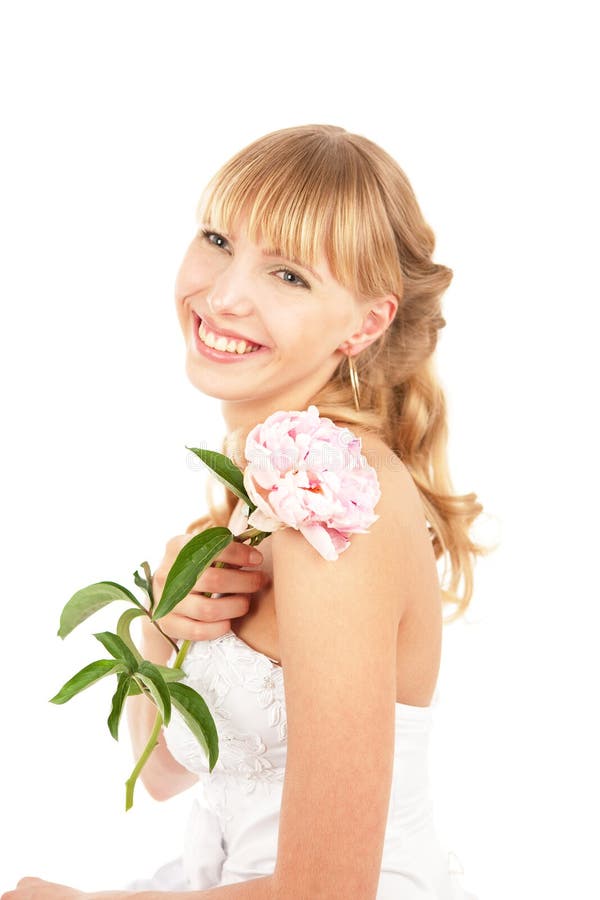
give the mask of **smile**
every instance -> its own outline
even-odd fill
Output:
[[[269,350],[267,347],[241,339],[235,339],[216,333],[208,328],[195,312],[193,315],[193,335],[195,348],[199,353],[207,358],[223,362],[234,362],[261,355]]]

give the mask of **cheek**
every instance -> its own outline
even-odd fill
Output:
[[[176,313],[181,327],[184,328],[185,322],[188,315],[188,310],[187,293],[185,289],[185,283],[181,275],[181,269],[177,275],[175,283],[174,294]]]
[[[192,265],[189,259],[185,257],[177,273],[175,284],[175,289],[176,297],[180,299],[194,292],[194,286],[198,281],[199,268]],[[194,271],[196,271],[196,277],[194,277]]]
[[[180,326],[185,333],[191,321],[191,303],[190,298],[197,294],[202,288],[203,283],[200,277],[200,268],[196,265],[190,264],[190,260],[186,257],[183,261],[176,275],[174,287],[174,293],[175,307]]]
[[[290,359],[301,366],[311,368],[316,364],[320,364],[332,351],[335,337],[331,330],[330,323],[317,323],[311,318],[310,322],[295,325],[281,333],[280,345],[282,350],[289,354]]]
[[[340,334],[344,333],[344,323],[340,323],[340,316],[331,316],[321,308],[313,313],[297,330],[297,338],[307,346],[311,346],[316,352],[328,353],[340,341]]]
[[[183,305],[185,297],[190,293],[189,288],[189,281],[183,268],[180,268],[177,274],[175,282],[174,289],[176,304],[178,309]]]
[[[207,282],[210,281],[210,273],[203,256],[194,242],[189,247],[181,263],[176,276],[175,285],[175,294],[179,303],[181,299],[204,289]]]

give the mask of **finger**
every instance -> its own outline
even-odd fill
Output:
[[[172,617],[172,620],[167,627],[162,630],[175,640],[184,640],[197,641],[212,640],[225,634],[231,629],[231,623],[229,619],[224,619],[212,622],[206,622],[184,616],[178,615]]]
[[[208,568],[217,568],[214,563],[223,562],[227,568],[244,566],[256,568],[264,562],[264,558],[260,551],[241,542],[233,541],[212,560]],[[165,556],[153,575],[152,579],[153,585],[158,591],[162,587],[179,552],[192,537],[189,535],[179,535],[172,538],[167,542]],[[257,561],[253,557],[254,553],[259,555]]]
[[[223,561],[238,566],[260,566],[264,560],[263,554],[256,548],[237,541],[233,541],[222,550],[213,561]],[[254,560],[254,554],[258,554],[258,558]]]
[[[228,594],[233,593],[253,593],[265,586],[268,576],[261,570],[246,570],[234,568],[225,570],[221,568],[211,566],[204,570],[190,592],[204,592]]]
[[[245,615],[249,611],[251,601],[247,594],[232,594],[217,598],[204,598],[197,595],[188,595],[176,608],[172,613],[188,618],[209,623]]]
[[[222,550],[213,561],[219,560],[239,566],[250,566],[261,565],[264,559],[263,555],[260,550],[247,544],[237,541],[233,541]],[[191,539],[192,535],[186,534],[181,535],[177,535],[167,541],[165,557],[174,559],[180,551]]]

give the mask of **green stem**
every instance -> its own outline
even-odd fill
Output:
[[[154,724],[146,745],[129,778],[125,783],[126,787],[126,799],[125,812],[133,806],[133,795],[136,782],[140,773],[155,747],[158,746],[158,738],[163,722],[162,714],[157,710]],[[154,621],[153,623],[174,648],[177,652],[172,668],[181,668],[183,662],[191,645],[192,640],[184,640],[180,648],[173,640],[166,635]],[[254,528],[249,528],[241,534],[233,537],[235,541],[242,542],[250,538],[250,545],[256,545],[271,534]],[[144,694],[154,703],[149,691],[143,686],[141,686]],[[214,565],[220,568],[226,567],[226,563],[218,560]],[[202,592],[208,599],[212,596],[211,592]],[[150,619],[152,614],[146,611]],[[258,536],[259,540],[252,540]]]
[[[126,787],[126,798],[125,811],[128,811],[133,805],[133,796],[135,784],[139,775],[155,746],[158,745],[158,737],[163,721],[161,713],[157,711],[157,713],[152,730],[147,743],[129,778],[125,783]]]
[[[157,621],[152,620],[152,611],[145,609],[145,613],[150,619],[152,624],[159,632],[170,644],[175,651],[179,650],[177,643],[171,638],[163,632]]]

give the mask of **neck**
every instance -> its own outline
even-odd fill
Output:
[[[316,372],[311,379],[303,380],[301,384],[291,385],[283,392],[263,397],[239,400],[221,400],[221,409],[227,433],[228,454],[240,468],[244,468],[245,460],[243,452],[247,435],[258,424],[263,422],[274,412],[282,410],[306,410],[314,398],[332,375],[335,368],[339,363],[339,358],[335,358],[335,365],[324,375],[322,371]]]

